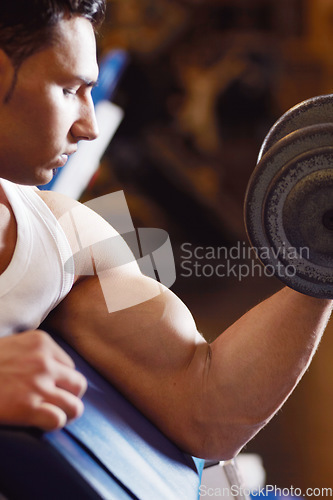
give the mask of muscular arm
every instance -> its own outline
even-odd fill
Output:
[[[223,333],[210,345],[202,338],[188,309],[172,292],[160,286],[159,293],[156,293],[156,282],[142,275],[134,264],[116,266],[116,252],[110,251],[110,269],[103,263],[103,291],[100,282],[101,275],[88,277],[78,281],[71,292],[50,318],[51,324],[89,361],[93,364],[173,440],[185,450],[195,455],[210,458],[226,459],[236,454],[268,421],[284,402],[306,369],[317,346],[330,315],[331,303],[302,295],[289,289],[284,289],[250,311]],[[130,307],[129,296],[138,298],[138,304]],[[108,311],[105,299],[116,306],[113,312]],[[103,226],[101,233],[109,231]],[[98,270],[99,262],[94,266]]]
[[[329,316],[331,307],[327,302],[303,296],[289,289],[284,289],[250,311],[209,345],[201,337],[187,308],[168,290],[151,300],[125,310],[112,313],[107,312],[98,280],[91,278],[79,283],[57,311],[54,320],[64,337],[123,392],[173,440],[185,450],[195,455],[210,458],[227,459],[237,453],[270,419],[286,399],[306,369],[316,348]],[[149,287],[149,279],[136,277],[128,286]]]

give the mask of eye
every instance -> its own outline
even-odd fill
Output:
[[[63,88],[63,95],[66,96],[75,96],[77,92],[75,89],[71,89]]]

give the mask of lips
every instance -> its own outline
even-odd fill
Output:
[[[53,163],[52,166],[52,168],[60,168],[64,166],[67,162],[68,158],[68,155],[66,154],[60,154]]]
[[[55,168],[60,168],[64,166],[67,163],[69,156],[76,152],[76,147],[75,149],[62,154],[58,156],[56,163]]]
[[[68,159],[68,155],[67,154],[63,154],[59,156],[57,164],[57,167],[62,167],[66,164]]]

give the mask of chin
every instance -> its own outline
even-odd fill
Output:
[[[35,179],[33,180],[32,184],[35,185],[43,185],[47,184],[53,179],[54,173],[54,169],[43,169],[36,173]]]

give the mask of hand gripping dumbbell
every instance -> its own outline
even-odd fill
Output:
[[[276,122],[267,135],[260,150],[258,162],[249,181],[245,198],[245,225],[250,242],[262,263],[272,269],[277,277],[291,288],[311,296],[325,298],[333,298],[333,95],[324,95],[309,99],[297,105],[288,111]]]

